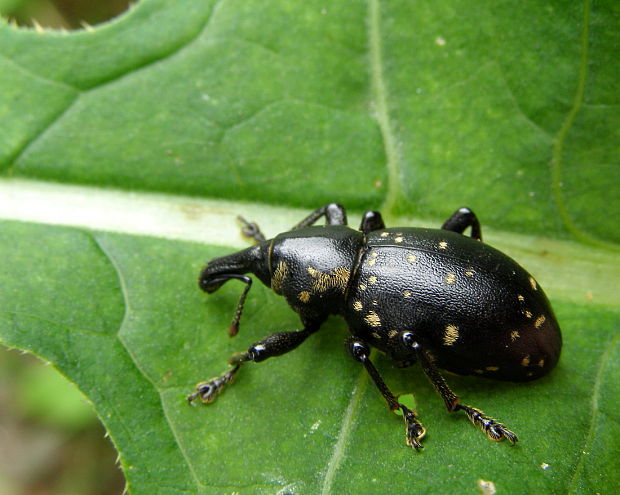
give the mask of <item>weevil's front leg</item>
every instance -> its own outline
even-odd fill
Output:
[[[272,357],[281,355],[291,351],[297,347],[319,328],[319,324],[312,323],[305,326],[302,330],[296,331],[278,332],[271,334],[254,344],[246,351],[233,354],[229,359],[229,363],[233,367],[218,376],[204,382],[198,383],[194,392],[186,397],[190,404],[194,399],[199,398],[205,403],[209,403],[213,402],[226,386],[232,383],[238,371],[243,364],[250,361],[260,362]]]
[[[471,227],[471,237],[477,240],[482,240],[482,237],[480,224],[474,212],[465,206],[455,211],[447,221],[442,225],[442,229],[456,232],[462,234],[467,227]]]
[[[342,205],[335,203],[330,203],[316,210],[290,229],[292,231],[301,229],[312,225],[324,216],[328,225],[347,225],[347,219],[345,210]],[[246,237],[252,238],[257,243],[264,242],[266,238],[259,227],[255,222],[250,222],[238,215],[238,220],[243,223],[242,232]]]
[[[370,360],[370,348],[366,343],[354,337],[350,337],[345,343],[348,351],[355,360],[362,363],[387,403],[391,411],[401,410],[404,418],[406,427],[405,431],[406,435],[406,444],[418,450],[423,447],[419,441],[425,434],[426,430],[417,419],[416,413],[404,405],[398,402],[398,400],[389,389]]]
[[[265,241],[266,239],[259,226],[254,222],[250,222],[248,221],[240,215],[236,218],[242,223],[242,234],[247,237],[254,240],[255,244]]]
[[[465,412],[472,423],[483,431],[489,439],[496,441],[500,441],[505,438],[514,445],[518,440],[516,434],[507,428],[501,423],[486,415],[479,409],[469,406],[460,404],[460,398],[456,395],[451,390],[433,362],[428,353],[418,346],[416,349],[420,362],[425,373],[437,391],[442,397],[449,412],[461,410]]]
[[[347,220],[345,208],[341,205],[337,203],[330,203],[317,209],[296,225],[291,228],[292,231],[302,229],[310,226],[317,222],[321,217],[325,217],[327,225],[347,225]]]

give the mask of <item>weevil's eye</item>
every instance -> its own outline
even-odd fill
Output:
[[[413,333],[408,331],[405,331],[400,334],[401,341],[406,348],[411,349],[415,349],[419,348],[419,344],[417,342]]]

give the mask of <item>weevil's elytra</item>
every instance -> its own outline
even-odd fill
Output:
[[[217,377],[199,384],[188,400],[198,398],[208,404],[230,383],[246,361],[258,362],[291,351],[317,330],[330,314],[340,314],[347,322],[351,335],[344,343],[351,356],[365,367],[391,410],[401,409],[405,422],[407,444],[419,450],[425,431],[414,412],[398,402],[369,358],[371,345],[386,353],[401,367],[419,362],[450,412],[460,410],[493,441],[507,439],[514,444],[518,439],[513,432],[478,409],[460,403],[460,399],[451,390],[438,370],[510,381],[529,381],[545,375],[558,363],[562,342],[560,330],[548,300],[536,280],[513,260],[483,242],[477,216],[467,208],[460,208],[438,229],[406,228],[386,228],[379,212],[365,212],[359,231],[347,227],[344,207],[333,203],[318,209],[290,230],[267,241],[256,224],[244,221],[244,233],[256,240],[256,246],[210,261],[200,275],[200,287],[210,294],[230,279],[238,279],[246,284],[229,330],[231,336],[236,335],[246,295],[251,285],[250,272],[284,298],[301,317],[302,329],[271,334],[230,359],[231,368]],[[321,216],[327,219],[326,226],[312,226]],[[471,238],[462,234],[471,227]]]

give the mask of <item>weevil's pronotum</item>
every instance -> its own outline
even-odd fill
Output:
[[[419,450],[425,431],[415,412],[400,402],[387,386],[370,359],[370,348],[375,347],[390,356],[398,366],[405,367],[418,361],[450,412],[461,411],[492,440],[507,439],[514,444],[518,437],[505,426],[474,407],[462,404],[441,375],[439,369],[463,375],[474,375],[509,381],[527,381],[541,377],[554,368],[559,358],[562,342],[559,326],[545,294],[534,278],[508,256],[483,243],[479,221],[469,208],[460,208],[438,229],[414,228],[386,228],[379,212],[369,211],[364,214],[359,231],[348,227],[344,207],[333,203],[316,210],[289,231],[267,240],[255,223],[244,222],[244,233],[256,241],[254,246],[236,253],[211,260],[201,272],[199,283],[204,292],[213,293],[229,280],[237,278],[246,284],[229,330],[231,336],[236,335],[244,302],[252,281],[246,274],[251,272],[275,292],[286,297],[289,304],[300,316],[303,328],[295,331],[276,332],[255,343],[247,351],[235,354],[230,359],[231,368],[213,379],[200,383],[188,398],[190,402],[198,397],[209,404],[234,378],[243,364],[250,361],[257,362],[292,351],[318,329],[330,314],[340,314],[347,322],[351,335],[345,343],[350,355],[364,366],[392,411],[401,410],[405,421],[407,444]],[[323,216],[327,225],[312,226]],[[469,226],[471,237],[462,234]]]

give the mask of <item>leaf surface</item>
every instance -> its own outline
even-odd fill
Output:
[[[114,440],[132,493],[480,493],[480,480],[491,481],[499,492],[606,493],[619,485],[620,305],[617,294],[620,203],[613,185],[619,183],[617,61],[619,11],[613,2],[581,3],[494,2],[492,6],[474,6],[462,1],[432,2],[215,2],[143,0],[121,18],[90,31],[41,34],[0,23],[0,119],[8,124],[0,135],[0,218],[1,281],[0,341],[42,356],[76,384],[89,399]],[[261,223],[268,235],[284,230],[317,206],[336,200],[348,207],[353,226],[363,209],[381,207],[390,225],[440,224],[457,206],[470,205],[482,220],[486,240],[521,262],[546,288],[563,329],[564,349],[559,367],[549,376],[528,384],[500,383],[468,377],[447,377],[464,402],[481,408],[519,433],[519,445],[491,444],[459,414],[449,415],[419,369],[397,370],[380,354],[374,359],[394,393],[414,393],[417,409],[428,432],[423,453],[412,452],[404,445],[401,418],[391,414],[358,364],[347,358],[341,344],[347,328],[335,317],[296,352],[242,370],[237,383],[210,407],[188,407],[184,399],[195,383],[223,371],[227,357],[271,332],[299,328],[298,318],[279,297],[255,283],[247,301],[239,336],[231,341],[225,334],[241,290],[233,281],[206,299],[194,282],[204,261],[243,246],[231,222],[237,212]],[[81,201],[59,207],[78,189]],[[120,200],[104,203],[111,188]]]

